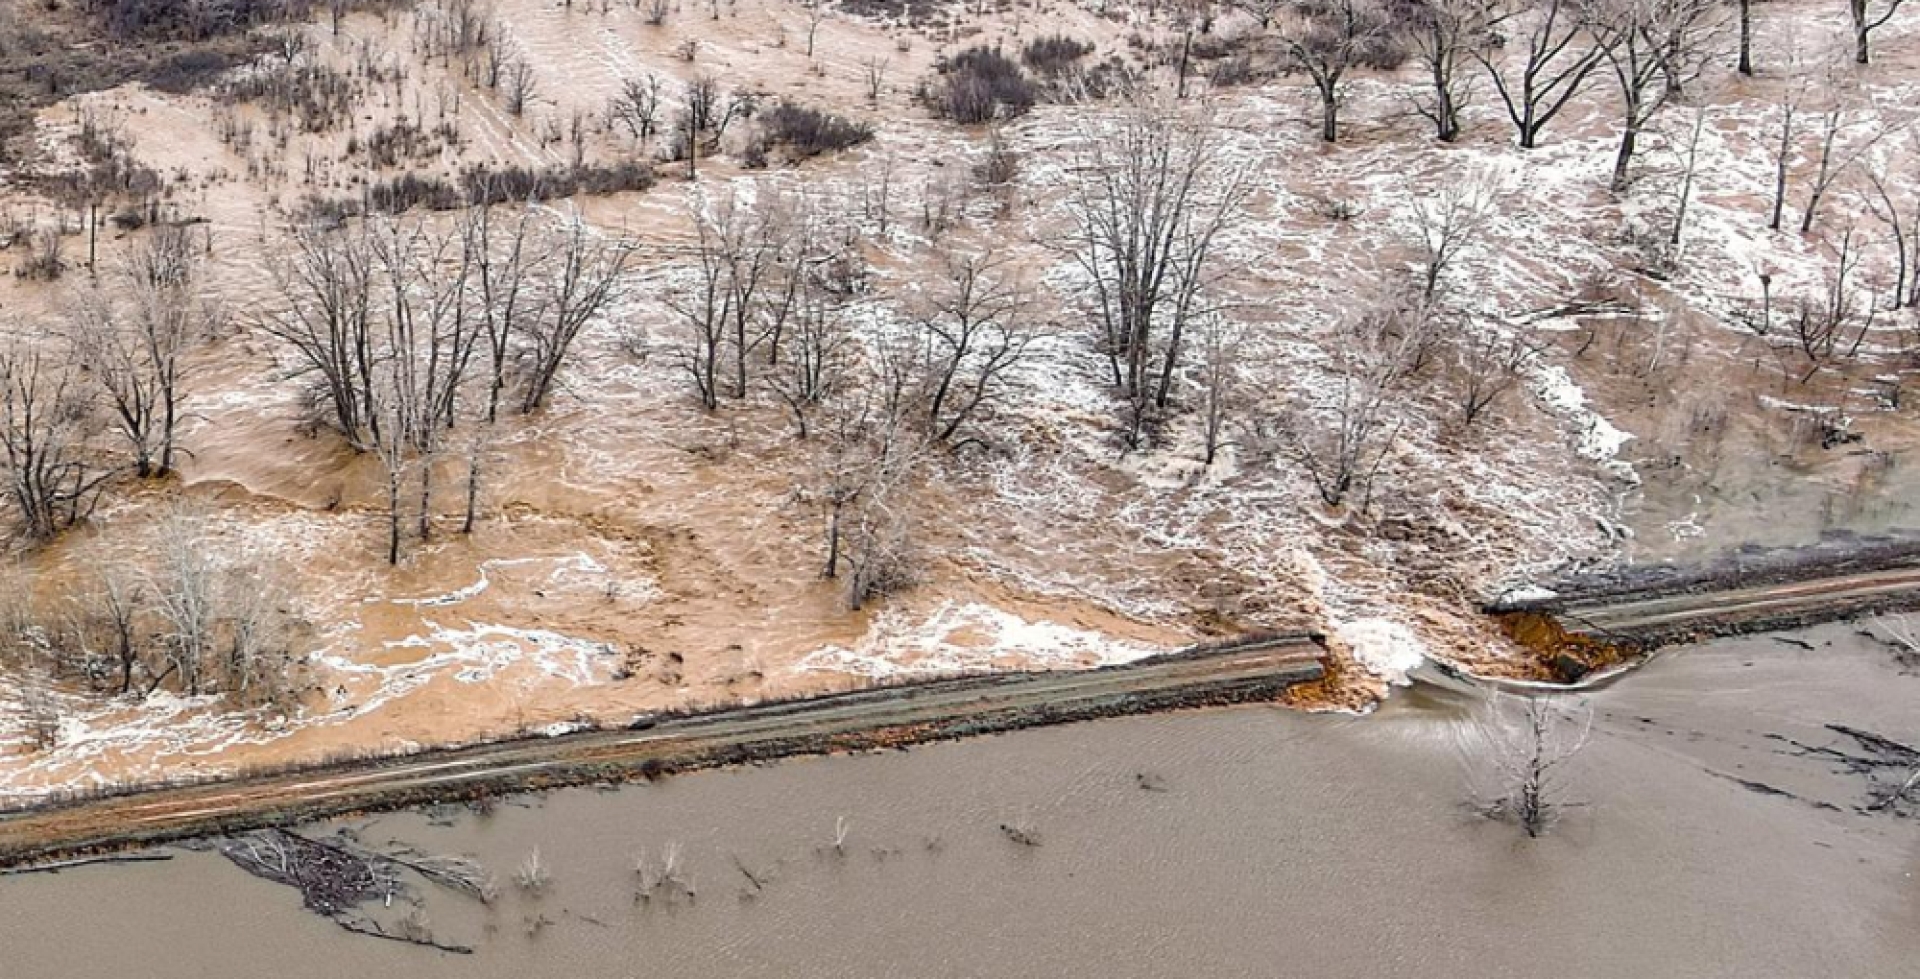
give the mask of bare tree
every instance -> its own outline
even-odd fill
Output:
[[[1881,0],[1877,3],[1872,0],[1847,0],[1851,24],[1855,42],[1854,61],[1860,65],[1870,64],[1870,40],[1872,32],[1888,23],[1902,6],[1905,0]]]
[[[1477,723],[1489,776],[1497,782],[1478,807],[1488,817],[1516,823],[1531,839],[1547,834],[1571,803],[1566,797],[1569,765],[1585,745],[1592,726],[1592,711],[1583,705],[1569,709],[1546,697],[1529,697],[1516,704],[1512,696],[1495,693],[1481,706]]]
[[[1330,143],[1338,139],[1339,111],[1346,99],[1352,70],[1367,63],[1392,28],[1392,19],[1376,0],[1330,0],[1307,7],[1295,8],[1275,25],[1287,55],[1288,69],[1307,73],[1321,102],[1321,139]]]
[[[1414,243],[1422,266],[1423,297],[1430,302],[1439,294],[1446,274],[1479,239],[1488,221],[1494,216],[1502,191],[1501,182],[1496,174],[1486,172],[1447,182],[1436,194],[1414,203],[1411,209],[1415,233]]]
[[[1101,330],[1100,347],[1108,359],[1112,380],[1127,406],[1125,439],[1131,448],[1140,445],[1154,414],[1168,405],[1188,325],[1206,309],[1205,291],[1223,270],[1214,264],[1214,249],[1221,234],[1239,217],[1248,187],[1248,167],[1224,159],[1209,111],[1191,112],[1142,97],[1121,114],[1116,132],[1088,131],[1074,168],[1077,178],[1066,203],[1075,223],[1067,244],[1094,293]]]
[[[915,568],[911,533],[914,511],[913,482],[926,455],[925,441],[913,431],[900,403],[892,398],[883,378],[879,384],[862,385],[859,397],[849,399],[825,428],[819,467],[820,493],[826,509],[827,550],[824,577],[839,578],[844,566],[848,608],[857,611],[870,601],[912,583]]]
[[[1489,328],[1480,330],[1463,330],[1455,350],[1455,366],[1459,379],[1457,402],[1460,406],[1462,426],[1470,429],[1501,400],[1518,387],[1546,348],[1529,330],[1502,331]]]
[[[621,298],[624,275],[635,248],[630,240],[610,238],[590,226],[577,212],[569,215],[547,248],[555,268],[542,277],[544,292],[539,303],[544,315],[525,319],[529,344],[529,377],[520,408],[530,414],[545,404],[575,341],[588,323]]]
[[[1541,132],[1571,101],[1604,58],[1600,46],[1592,42],[1579,0],[1536,0],[1528,14],[1530,26],[1524,37],[1525,47],[1516,70],[1507,67],[1507,47],[1475,47],[1467,51],[1487,70],[1517,131],[1520,148],[1536,148]]]
[[[1862,168],[1866,188],[1862,194],[1867,212],[1885,226],[1895,260],[1894,277],[1889,306],[1896,311],[1910,305],[1920,305],[1920,245],[1920,193],[1913,194],[1903,205],[1893,177],[1894,155],[1882,153],[1870,157]]]
[[[512,116],[522,116],[527,106],[538,90],[537,74],[530,61],[523,55],[517,55],[504,64],[501,76],[505,108]]]
[[[142,583],[125,563],[110,557],[101,561],[95,569],[93,587],[69,595],[71,631],[77,641],[76,645],[90,657],[97,657],[112,674],[110,681],[117,694],[131,694],[136,672],[146,669],[146,636],[142,621],[148,596]]]
[[[181,387],[182,360],[191,347],[211,332],[218,309],[196,297],[194,246],[185,228],[162,225],[138,247],[123,273],[121,293],[128,308],[118,309],[110,296],[96,291],[80,300],[74,311],[74,352],[105,394],[116,427],[131,449],[137,474],[142,478],[168,475],[174,467],[177,429],[184,393]]]
[[[744,399],[749,389],[749,356],[779,328],[761,329],[769,312],[783,325],[803,282],[797,275],[780,283],[779,269],[787,228],[778,200],[762,199],[745,206],[731,192],[718,202],[704,201],[695,204],[695,265],[692,282],[667,300],[688,326],[679,351],[681,362],[692,377],[704,408],[716,409],[721,389],[721,363],[730,350],[734,375],[730,388],[731,396]],[[769,292],[777,297],[770,304]]]
[[[1768,228],[1776,232],[1782,227],[1789,180],[1789,170],[1799,133],[1797,127],[1802,110],[1814,99],[1817,72],[1797,70],[1790,67],[1779,90],[1776,107],[1779,123],[1773,156],[1773,197]]]
[[[1323,503],[1329,507],[1346,506],[1354,493],[1362,494],[1362,509],[1370,505],[1379,470],[1404,424],[1391,410],[1396,395],[1429,356],[1435,342],[1436,324],[1433,308],[1409,292],[1389,286],[1361,299],[1346,313],[1341,328],[1342,341],[1329,384],[1297,406],[1281,424],[1280,438],[1285,451],[1306,471]]]
[[[831,8],[826,0],[803,0],[802,5],[806,13],[806,47],[805,56],[810,60],[814,55],[816,34],[820,26],[831,15]]]
[[[1680,179],[1675,194],[1674,216],[1668,240],[1670,245],[1679,246],[1682,242],[1684,227],[1693,196],[1693,188],[1698,174],[1700,145],[1706,127],[1707,109],[1705,104],[1695,106],[1685,140],[1678,148],[1680,160]]]
[[[921,330],[925,420],[931,439],[952,444],[963,429],[986,414],[1010,386],[1009,376],[1038,334],[1028,311],[1029,301],[1015,280],[1008,258],[989,254],[982,256],[952,255],[946,261],[946,274],[917,317]]]
[[[516,340],[529,329],[525,324],[546,314],[534,284],[544,267],[532,236],[532,210],[523,208],[505,223],[496,218],[496,206],[482,202],[466,210],[460,227],[465,259],[471,267],[474,307],[471,313],[478,317],[486,345],[489,371],[485,421],[495,422],[507,382],[507,373]],[[483,201],[491,198],[491,193],[483,189],[480,196]]]
[[[158,566],[150,585],[155,597],[156,608],[166,625],[162,638],[168,662],[167,668],[154,680],[156,686],[170,675],[177,676],[182,689],[190,696],[198,696],[209,682],[217,644],[219,569],[215,554],[208,544],[203,518],[199,513],[177,508],[158,526]]]
[[[290,380],[317,374],[320,397],[339,432],[358,450],[371,449],[379,439],[380,418],[373,401],[374,370],[379,359],[377,330],[374,322],[373,261],[364,226],[334,230],[308,225],[294,228],[292,254],[286,263],[271,263],[281,296],[280,307],[261,320],[261,328],[290,347],[294,363],[287,376]]]
[[[1735,0],[1738,13],[1738,50],[1737,71],[1742,75],[1751,77],[1754,73],[1751,51],[1752,45],[1752,0]]]
[[[1629,184],[1629,166],[1646,125],[1671,100],[1681,95],[1710,62],[1723,20],[1717,0],[1604,0],[1597,4],[1590,25],[1619,84],[1623,127],[1610,185],[1615,193],[1623,192]]]
[[[1461,133],[1460,112],[1471,94],[1471,77],[1464,69],[1481,53],[1495,46],[1496,31],[1516,11],[1506,0],[1422,0],[1412,5],[1402,29],[1428,78],[1425,99],[1415,99],[1415,109],[1435,125],[1436,137],[1443,142],[1454,142]]]
[[[1854,171],[1862,158],[1897,129],[1868,109],[1860,107],[1850,94],[1836,88],[1828,94],[1828,102],[1820,116],[1815,170],[1808,182],[1808,196],[1802,215],[1800,230],[1803,235],[1810,234],[1816,221],[1819,208],[1826,196],[1841,179]]]
[[[7,482],[7,493],[24,534],[34,541],[45,541],[89,515],[114,468],[103,463],[88,442],[95,426],[90,399],[82,392],[74,370],[37,352],[11,347],[0,349],[0,469]]]
[[[889,64],[889,58],[874,56],[861,61],[863,83],[869,103],[877,103],[884,88],[885,75]]]
[[[644,148],[655,133],[661,106],[661,78],[653,73],[647,73],[642,76],[624,79],[621,90],[609,103],[609,118],[626,126],[633,137]]]
[[[787,407],[794,420],[797,436],[802,439],[810,437],[809,418],[844,387],[854,364],[857,342],[840,309],[821,289],[808,287],[803,292],[796,308],[786,356],[775,364],[768,374],[768,386]]]
[[[1199,364],[1200,412],[1203,447],[1202,466],[1212,467],[1220,449],[1228,445],[1227,434],[1242,401],[1244,326],[1216,313],[1203,317],[1199,324],[1200,360]]]
[[[1873,290],[1866,288],[1864,297],[1858,278],[1864,255],[1855,241],[1855,230],[1848,226],[1836,242],[1835,264],[1828,270],[1822,291],[1815,296],[1803,298],[1796,303],[1789,320],[1797,350],[1808,364],[1798,380],[1803,385],[1837,357],[1851,358],[1856,355],[1877,318],[1878,306]],[[1849,332],[1854,336],[1851,343],[1845,342]]]

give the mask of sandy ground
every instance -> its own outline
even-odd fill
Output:
[[[418,43],[438,8],[351,17],[338,37],[315,24],[304,59],[379,78],[340,129],[308,134],[253,107],[123,87],[44,110],[40,135],[55,168],[83,110],[123,125],[141,161],[171,178],[174,212],[204,221],[211,255],[206,284],[244,328],[196,353],[179,485],[115,490],[88,526],[29,559],[37,579],[56,592],[108,552],[137,552],[166,497],[188,495],[218,515],[221,532],[291,581],[315,630],[311,691],[294,710],[240,712],[162,692],[136,702],[63,691],[68,716],[54,749],[30,750],[19,705],[0,689],[0,794],[406,747],[626,717],[641,710],[825,690],[920,671],[1083,666],[1135,657],[1228,630],[1306,625],[1328,630],[1345,657],[1332,703],[1362,705],[1419,655],[1443,655],[1498,673],[1531,669],[1474,615],[1474,603],[1543,575],[1627,559],[1686,558],[1742,542],[1792,543],[1836,526],[1873,530],[1912,523],[1913,409],[1879,395],[1902,376],[1912,319],[1884,316],[1859,361],[1799,384],[1790,353],[1737,322],[1758,304],[1757,267],[1771,268],[1776,298],[1818,288],[1836,231],[1851,221],[1871,235],[1873,275],[1889,260],[1857,194],[1834,192],[1815,237],[1765,231],[1776,76],[1714,81],[1681,256],[1667,281],[1616,273],[1619,298],[1671,313],[1650,319],[1540,317],[1634,260],[1621,229],[1658,224],[1671,201],[1674,138],[1691,125],[1691,109],[1662,115],[1624,200],[1604,189],[1616,132],[1611,90],[1596,85],[1523,154],[1484,92],[1458,145],[1434,145],[1402,95],[1412,76],[1360,76],[1341,145],[1317,144],[1305,86],[1291,78],[1216,93],[1226,152],[1256,173],[1249,214],[1223,241],[1236,317],[1246,320],[1258,412],[1329,392],[1335,314],[1361,284],[1406,268],[1413,203],[1471,175],[1497,174],[1503,201],[1481,242],[1450,275],[1455,302],[1502,330],[1532,321],[1552,348],[1489,424],[1461,433],[1444,390],[1416,392],[1385,464],[1372,521],[1326,514],[1297,468],[1229,448],[1211,468],[1199,464],[1197,423],[1188,418],[1153,452],[1121,455],[1072,260],[1055,249],[1067,165],[1110,110],[1042,105],[1001,134],[1023,160],[1009,210],[975,197],[949,244],[996,247],[1029,272],[1058,328],[1025,364],[1002,445],[944,465],[915,533],[927,567],[918,587],[856,615],[820,576],[823,513],[801,490],[809,460],[766,398],[703,416],[670,357],[634,355],[670,344],[677,328],[663,297],[701,195],[799,189],[854,214],[888,172],[891,222],[859,218],[878,299],[861,313],[868,330],[892,329],[929,270],[929,243],[912,219],[988,152],[986,134],[932,121],[911,94],[939,56],[976,42],[1056,30],[1097,42],[1096,59],[1128,52],[1128,34],[1166,35],[1145,13],[1046,3],[912,27],[836,14],[822,22],[808,58],[805,11],[780,0],[680,9],[657,28],[626,4],[601,12],[533,0],[498,0],[493,9],[540,81],[522,118]],[[248,324],[270,308],[286,213],[305,196],[354,197],[367,173],[345,146],[400,115],[452,129],[408,166],[446,174],[474,161],[554,165],[571,152],[555,135],[577,112],[593,121],[587,156],[608,161],[647,151],[597,122],[621,81],[647,71],[675,80],[710,72],[728,86],[830,107],[876,125],[871,144],[799,167],[747,172],[726,156],[704,162],[698,183],[669,178],[649,192],[574,202],[592,223],[641,245],[627,299],[588,329],[551,408],[503,427],[474,535],[442,530],[387,569],[375,465],[310,427],[298,391],[274,376],[281,352]],[[1913,103],[1920,30],[1909,17],[1884,28],[1864,90],[1880,104]],[[31,336],[84,286],[78,275],[52,286],[0,280],[0,325]],[[1799,32],[1762,31],[1761,65],[1838,29],[1838,11],[1799,2],[1769,6]],[[1837,411],[1864,440],[1823,450],[1808,419]],[[1321,218],[1315,199],[1359,202],[1352,221]],[[864,74],[884,59],[884,91],[870,104]],[[255,129],[244,149],[221,137],[234,119]],[[136,236],[103,241],[109,264]]]

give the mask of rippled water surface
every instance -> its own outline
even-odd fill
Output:
[[[1260,707],[1108,721],[889,753],[686,776],[618,791],[575,790],[502,804],[491,815],[407,813],[357,821],[365,840],[479,854],[503,879],[537,846],[554,882],[537,898],[509,885],[491,908],[431,894],[425,918],[437,939],[476,947],[467,957],[349,935],[301,909],[295,892],[244,875],[213,853],[185,853],[170,863],[97,868],[0,880],[0,974],[9,977],[691,977],[1736,976],[1920,976],[1920,822],[1859,813],[1865,782],[1794,752],[1788,741],[1838,743],[1822,725],[1837,722],[1920,743],[1920,677],[1898,673],[1886,653],[1837,625],[1801,635],[1811,651],[1767,636],[1679,650],[1589,698],[1596,721],[1572,781],[1579,806],[1549,838],[1533,841],[1467,811],[1476,742],[1453,695],[1412,691],[1372,718],[1308,716]],[[635,860],[676,846],[698,896],[692,901],[635,902]]]

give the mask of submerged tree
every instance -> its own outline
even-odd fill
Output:
[[[90,399],[63,358],[43,356],[40,352],[11,348],[0,351],[0,469],[21,530],[31,540],[46,541],[90,514],[105,483],[115,472],[89,444],[96,425]]]
[[[1493,692],[1481,706],[1475,720],[1481,743],[1475,747],[1482,755],[1478,762],[1493,783],[1475,794],[1492,796],[1478,803],[1479,810],[1489,818],[1515,823],[1532,839],[1547,833],[1572,803],[1567,796],[1569,764],[1585,745],[1591,731],[1592,711],[1583,705],[1570,708],[1549,697],[1517,697]]]

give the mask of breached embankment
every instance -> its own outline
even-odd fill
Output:
[[[1514,641],[1536,653],[1561,682],[1575,683],[1598,671],[1635,660],[1660,647],[1709,638],[1800,628],[1830,622],[1920,609],[1920,539],[1832,539],[1809,548],[1741,551],[1698,567],[1643,567],[1571,579],[1522,598],[1497,601],[1486,608]]]

